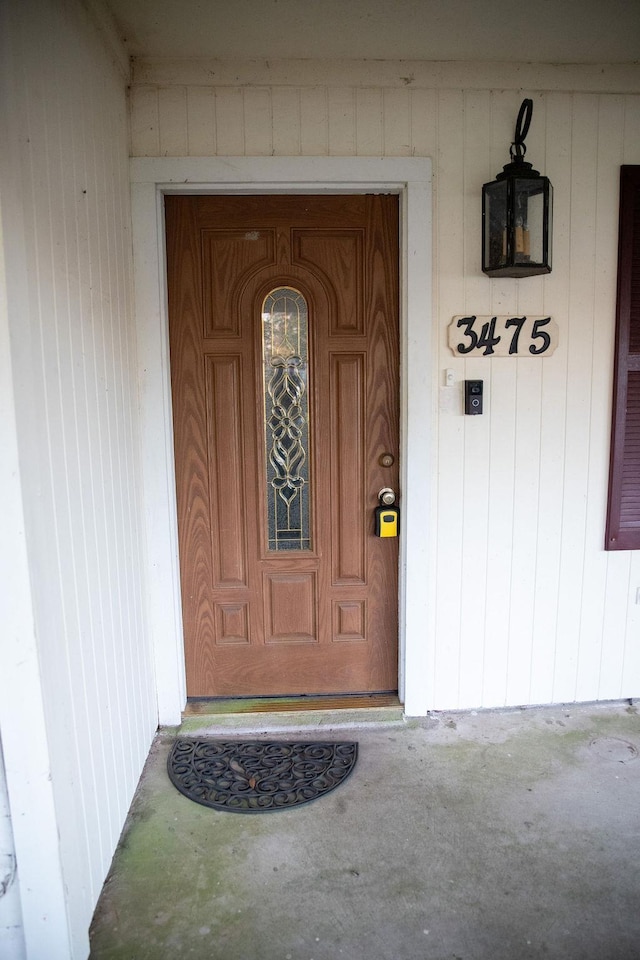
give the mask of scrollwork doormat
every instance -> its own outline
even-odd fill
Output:
[[[240,813],[263,813],[298,806],[323,796],[341,784],[353,770],[357,757],[358,742],[318,742],[244,741],[180,738],[174,744],[169,754],[167,767],[169,778],[178,790],[193,801],[212,808]]]

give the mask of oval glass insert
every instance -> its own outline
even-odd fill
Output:
[[[266,296],[262,310],[262,331],[264,391],[267,522],[268,550],[274,551],[306,550],[311,548],[310,527],[308,378],[308,311],[305,299],[299,291],[289,287],[279,287]]]

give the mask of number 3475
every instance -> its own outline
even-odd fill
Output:
[[[554,351],[558,342],[558,330],[557,325],[550,316],[488,316],[467,315],[454,317],[449,327],[449,346],[456,355],[507,356],[550,356]]]

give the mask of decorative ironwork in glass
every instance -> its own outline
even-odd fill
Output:
[[[296,289],[281,287],[271,292],[263,303],[262,318],[265,418],[265,451],[266,455],[268,539],[269,550],[277,551],[310,549],[309,463],[308,364],[308,314],[306,300]]]

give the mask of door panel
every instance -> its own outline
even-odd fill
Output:
[[[367,493],[363,485],[366,477],[365,422],[366,355],[361,354],[333,354],[330,358],[330,392],[329,401],[332,417],[333,459],[331,508],[332,520],[332,584],[366,584],[365,528],[368,519],[365,508]]]
[[[379,488],[398,484],[398,205],[396,196],[207,197],[166,197],[168,286],[179,536],[188,696],[305,694],[386,691],[397,687],[397,540],[374,537],[373,513]],[[383,453],[394,455],[391,467],[379,463]]]

